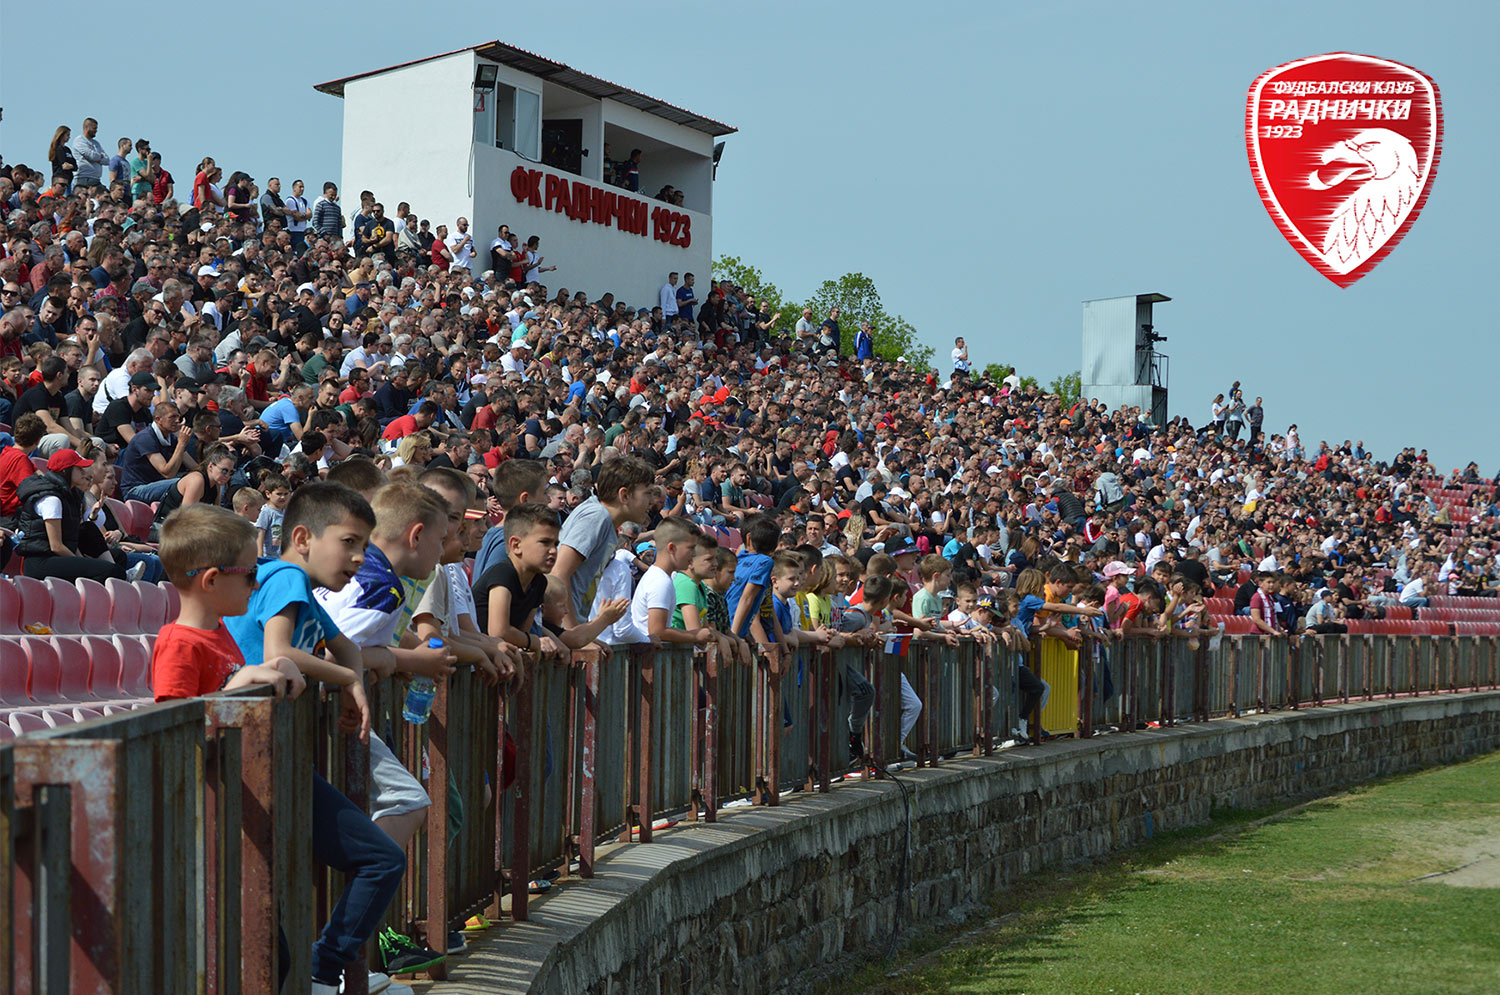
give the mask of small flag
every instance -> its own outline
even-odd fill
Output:
[[[902,657],[907,656],[911,638],[911,634],[893,634],[886,637],[884,648],[886,653]]]

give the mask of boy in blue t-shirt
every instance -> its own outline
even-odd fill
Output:
[[[307,677],[342,687],[341,727],[368,742],[370,722],[359,649],[339,630],[313,596],[313,585],[341,589],[362,565],[374,517],[368,502],[356,492],[339,484],[316,482],[297,489],[285,511],[281,560],[261,562],[247,614],[223,620],[246,660],[257,660],[288,656]],[[320,777],[313,776],[313,854],[320,863],[349,875],[348,882],[312,949],[312,992],[316,995],[336,994],[346,965],[356,962],[360,948],[376,933],[399,886],[406,864],[404,852],[360,809]],[[321,656],[326,648],[338,663],[330,663]]]
[[[769,601],[773,561],[771,556],[780,538],[780,528],[773,519],[762,515],[753,521],[745,532],[746,548],[741,550],[736,567],[735,578],[726,597],[731,617],[730,633],[739,638],[752,638],[755,643],[762,646],[784,641],[784,629],[778,637],[779,626],[770,610]]]

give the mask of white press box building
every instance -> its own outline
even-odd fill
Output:
[[[723,137],[735,128],[498,41],[319,84],[315,89],[344,99],[341,199],[347,213],[358,210],[358,192],[370,189],[394,217],[397,202],[408,201],[417,216],[453,230],[457,217],[469,218],[475,246],[474,274],[488,269],[489,247],[502,223],[524,239],[539,235],[545,264],[559,267],[542,278],[550,289],[584,290],[594,299],[608,290],[632,306],[651,306],[670,272],[693,272],[703,287],[711,273],[713,179]],[[638,193],[605,181],[605,146],[615,162],[641,149]],[[667,184],[684,193],[681,207],[658,201],[655,196]]]

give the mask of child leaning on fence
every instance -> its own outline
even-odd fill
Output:
[[[556,512],[539,502],[526,502],[510,510],[506,516],[505,555],[474,581],[474,594],[480,617],[485,620],[486,632],[524,651],[540,651],[549,655],[560,655],[565,649],[561,641],[536,626],[536,615],[545,598],[548,572],[556,561],[559,538],[559,525]]]
[[[728,660],[732,656],[747,665],[750,661],[749,644],[724,633],[724,626],[714,623],[711,606],[715,597],[722,603],[724,599],[709,586],[719,571],[721,560],[719,554],[724,553],[732,564],[734,558],[709,535],[701,534],[695,540],[692,556],[686,568],[673,574],[675,607],[670,618],[670,628],[692,632],[705,628],[714,633],[722,658]],[[727,617],[727,602],[722,613]]]
[[[485,683],[509,682],[516,673],[518,658],[508,644],[484,635],[477,627],[472,591],[463,567],[470,494],[474,486],[464,475],[450,468],[429,468],[420,475],[419,483],[442,498],[447,506],[447,524],[440,563],[431,582],[426,584],[413,609],[411,623],[419,645],[427,645],[431,638],[441,638],[460,664],[472,664],[478,668]]]
[[[360,570],[375,517],[368,502],[354,490],[338,484],[315,482],[300,487],[287,504],[283,524],[280,560],[260,563],[255,576],[259,586],[251,597],[245,614],[225,622],[246,660],[288,656],[305,676],[342,687],[341,728],[368,738],[370,719],[363,683],[363,668],[358,647],[343,635],[313,595],[313,584],[338,591]],[[322,864],[348,875],[347,883],[312,949],[312,990],[317,995],[337,993],[346,965],[354,962],[362,946],[376,934],[407,867],[403,851],[367,815],[323,779],[313,775],[313,856]],[[324,652],[332,654],[337,663],[326,661]]]
[[[294,698],[306,687],[300,671],[283,655],[249,666],[223,623],[223,617],[244,615],[255,587],[257,532],[254,525],[226,510],[199,503],[174,512],[162,525],[159,554],[168,577],[180,593],[181,608],[176,620],[161,627],[154,645],[151,666],[154,697],[158,701],[192,697],[259,684],[272,685],[278,697],[286,694]]]
[[[320,586],[315,594],[335,624],[360,649],[362,667],[381,678],[399,672],[441,680],[451,672],[456,658],[446,646],[434,648],[419,643],[416,633],[407,628],[415,598],[405,580],[419,577],[418,589],[424,590],[440,559],[448,524],[448,506],[435,492],[414,483],[391,483],[377,489],[371,502],[375,523],[364,559],[353,578],[336,590]],[[370,813],[375,823],[403,849],[425,822],[431,801],[418,778],[400,762],[382,737],[370,735]],[[383,965],[390,974],[420,970],[442,961],[447,951],[427,949],[392,928],[381,932],[379,947]]]

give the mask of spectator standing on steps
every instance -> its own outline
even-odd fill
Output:
[[[1237,442],[1245,420],[1245,407],[1242,392],[1238,389],[1234,389],[1230,396],[1225,417],[1225,428],[1229,438],[1233,442]]]
[[[96,139],[99,123],[90,116],[83,121],[81,132],[72,142],[72,149],[77,166],[75,183],[81,188],[89,188],[101,185],[103,171],[108,160],[108,156],[102,146]]]
[[[1253,446],[1260,442],[1262,437],[1262,427],[1264,418],[1263,399],[1257,396],[1253,405],[1246,409],[1246,416],[1249,427],[1249,442]]]
[[[679,315],[679,307],[677,293],[677,284],[679,276],[678,272],[671,272],[666,283],[659,289],[659,302],[665,321],[670,322]]]
[[[960,336],[955,339],[955,345],[952,351],[952,361],[954,374],[963,373],[967,374],[972,370],[964,337]]]
[[[324,194],[315,203],[311,220],[313,229],[321,236],[332,239],[341,238],[346,223],[339,206],[337,185],[328,181],[324,186]]]

